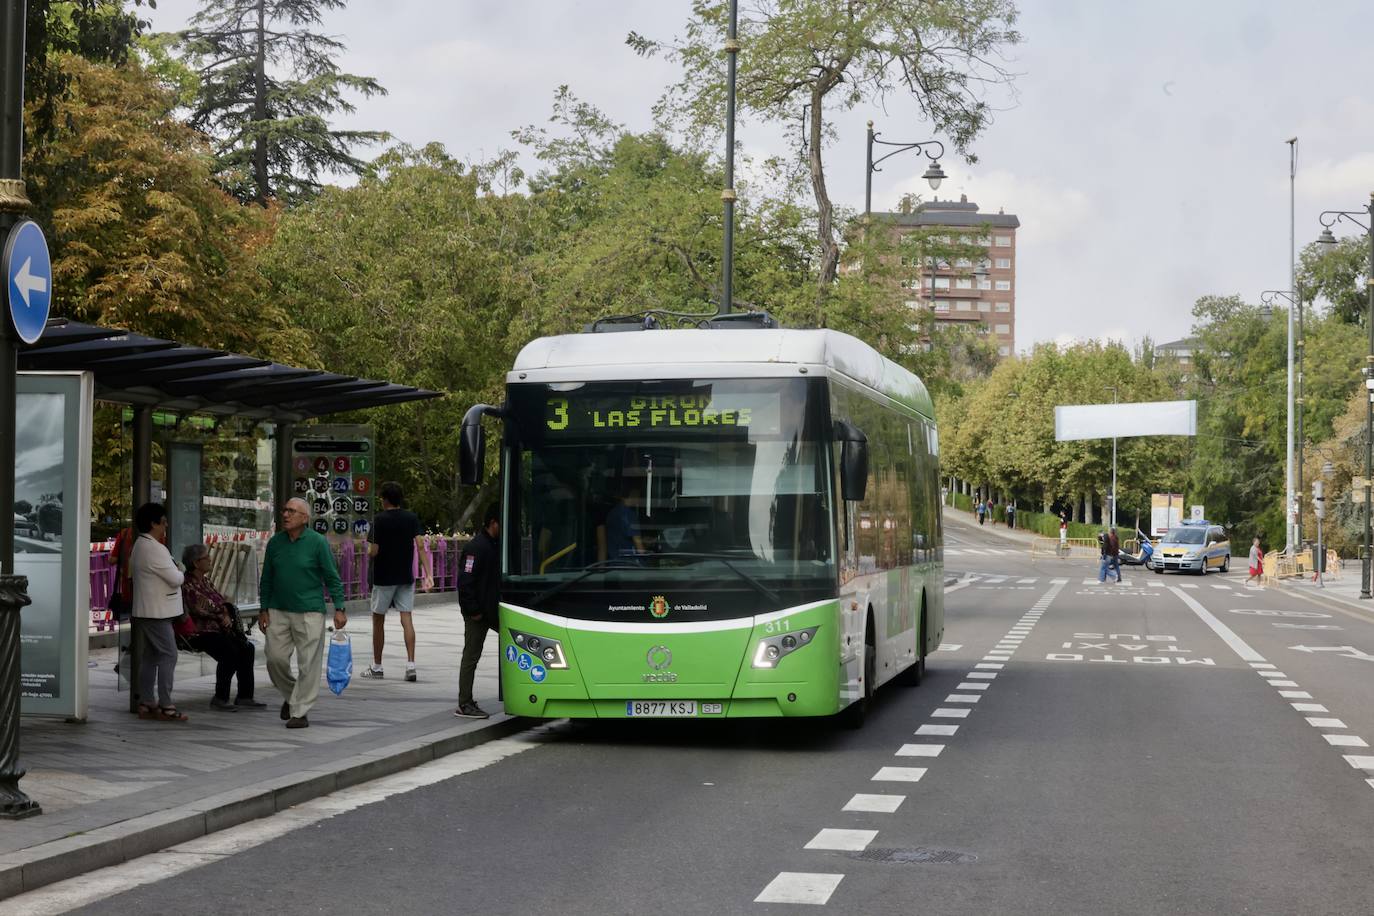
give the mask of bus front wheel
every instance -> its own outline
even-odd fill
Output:
[[[924,677],[926,666],[925,640],[926,636],[926,617],[925,604],[923,598],[919,621],[919,629],[917,633],[917,658],[913,665],[903,670],[894,680],[902,686],[913,687],[920,685]]]
[[[841,714],[843,724],[850,729],[860,729],[864,724],[873,695],[876,676],[876,647],[871,610],[866,625],[863,653],[863,681],[861,697],[844,710]]]

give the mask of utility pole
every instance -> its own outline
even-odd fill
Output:
[[[6,522],[0,525],[0,818],[16,819],[41,814],[41,807],[21,790],[18,784],[25,772],[19,764],[20,648],[20,613],[29,603],[27,577],[14,575],[13,524]],[[3,4],[0,23],[0,153],[0,238],[9,239],[12,229],[30,207],[22,178],[23,128],[23,81],[25,57],[26,0],[0,0]],[[18,335],[8,315],[0,320],[0,511],[0,518],[12,512],[15,483],[16,384]],[[9,273],[1,279],[0,300],[11,314]]]
[[[734,207],[737,197],[734,185],[734,169],[736,82],[737,57],[740,46],[737,36],[738,0],[731,0],[727,38],[724,48],[728,61],[728,74],[725,146],[725,186],[721,195],[724,205],[724,242],[722,292],[717,314],[730,315],[733,299],[733,277]]]
[[[1296,550],[1295,534],[1294,445],[1294,356],[1295,322],[1294,307],[1288,310],[1287,333],[1287,399],[1285,519],[1286,552],[1290,555]],[[1290,149],[1290,293],[1296,289],[1294,215],[1297,136],[1286,141]]]

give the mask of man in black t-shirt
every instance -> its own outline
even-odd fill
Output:
[[[372,584],[371,601],[374,663],[361,674],[366,678],[384,677],[382,662],[385,617],[390,607],[395,607],[399,614],[408,658],[405,681],[417,681],[415,659],[416,638],[412,620],[415,590],[414,559],[417,550],[423,572],[422,589],[427,591],[434,586],[430,556],[424,549],[423,535],[418,517],[401,506],[403,498],[402,488],[395,482],[386,482],[380,489],[383,511],[376,516],[368,534]]]

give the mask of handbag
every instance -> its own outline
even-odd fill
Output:
[[[189,613],[184,613],[173,619],[172,625],[175,636],[188,639],[196,635],[197,629],[195,622]]]
[[[127,544],[121,542],[115,558],[115,575],[114,584],[107,603],[108,610],[116,621],[122,621],[129,620],[132,615],[132,605],[131,596],[123,594],[124,578],[123,572],[126,555],[131,549]],[[128,585],[132,590],[132,580]]]

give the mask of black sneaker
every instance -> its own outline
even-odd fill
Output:
[[[210,708],[219,711],[236,712],[238,707],[226,699],[215,697],[210,702]]]
[[[284,701],[280,711],[280,719],[284,720],[289,720],[291,717],[289,701]]]
[[[363,678],[380,679],[384,679],[384,671],[383,667],[374,665],[364,669],[361,675]]]
[[[291,729],[307,728],[309,725],[308,719],[305,715],[300,717],[293,717],[288,720],[286,724],[286,728]]]
[[[489,715],[473,702],[461,703],[454,715],[457,717],[476,719],[488,719]]]

